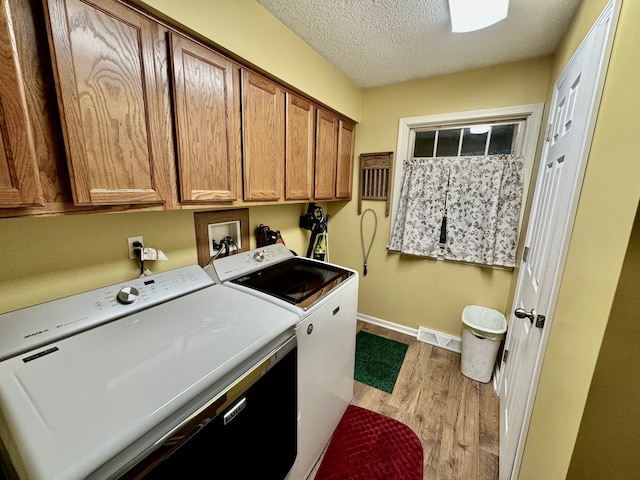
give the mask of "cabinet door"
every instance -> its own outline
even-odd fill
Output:
[[[165,120],[161,113],[162,91],[154,53],[158,40],[158,30],[154,23],[113,0],[92,1],[88,0],[47,0],[48,27],[68,162],[75,204],[82,205],[152,203],[162,203],[170,197],[169,152],[167,145]]]
[[[171,41],[176,134],[181,200],[185,202],[210,201],[229,201],[238,199],[240,172],[239,88],[239,68],[229,60],[213,51],[183,37],[171,33]]]
[[[0,0],[0,58],[3,64],[0,73],[0,207],[17,207],[43,205],[44,201],[39,176],[35,148],[28,113],[24,87],[16,49],[16,44],[11,24],[6,0]]]
[[[338,153],[336,173],[336,198],[344,199],[351,198],[352,194],[353,166],[355,135],[355,124],[340,120],[338,142]]]
[[[314,198],[317,200],[329,200],[335,198],[335,180],[338,152],[339,119],[331,113],[321,109],[317,109],[316,134],[315,175],[315,189]]]
[[[312,198],[313,192],[313,164],[314,142],[314,113],[315,109],[312,103],[289,92],[285,95],[287,99],[286,110],[286,160],[285,183],[285,200],[308,200]]]
[[[243,162],[244,168],[244,200],[270,201],[279,200],[283,197],[284,157],[284,113],[285,107],[283,90],[274,83],[247,70],[243,70],[242,87]]]

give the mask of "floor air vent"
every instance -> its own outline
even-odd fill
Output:
[[[429,344],[450,350],[461,354],[461,339],[459,338],[448,335],[430,330],[423,327],[419,327],[417,337],[418,340]]]

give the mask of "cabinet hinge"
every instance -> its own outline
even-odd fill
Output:
[[[504,364],[505,363],[506,363],[508,358],[509,352],[509,351],[505,349],[503,352],[502,360]]]
[[[546,134],[545,135],[545,139],[546,141],[550,141],[552,136],[552,128],[553,124],[551,123],[550,122],[547,126]]]
[[[528,261],[529,251],[530,253],[530,249],[528,246],[524,248],[522,260],[524,262]]]

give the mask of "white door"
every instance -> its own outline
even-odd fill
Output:
[[[565,260],[584,172],[597,109],[602,88],[602,72],[606,69],[605,54],[613,10],[613,0],[607,7],[555,83],[544,150],[541,159],[525,244],[525,251],[520,267],[513,305],[522,319],[511,313],[503,358],[502,378],[500,389],[500,480],[517,479],[539,376]]]

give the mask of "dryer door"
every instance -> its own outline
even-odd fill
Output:
[[[299,257],[295,257],[273,265],[268,266],[263,269],[238,278],[231,282],[257,290],[281,299],[302,308],[307,308],[325,295],[353,274],[353,272],[340,268],[334,265]]]

